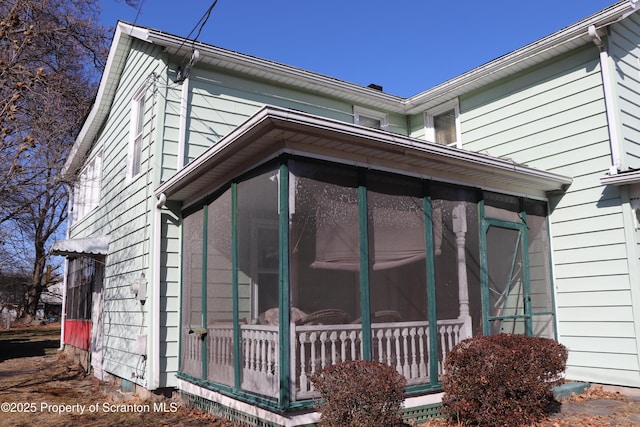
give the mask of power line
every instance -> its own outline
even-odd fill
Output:
[[[212,12],[218,1],[219,0],[214,0],[207,10],[195,25],[191,31],[182,42],[178,48],[178,53],[185,43],[191,36],[197,27],[198,31],[195,37],[192,41],[192,50],[196,53],[195,48],[195,44],[200,35]],[[176,82],[182,81],[188,74],[188,70],[184,71],[185,65],[187,61],[194,61],[194,56],[193,54],[190,59],[185,58],[182,62],[179,68],[178,75]],[[190,62],[187,68],[191,67],[192,63]],[[197,59],[197,54],[195,57]]]
[[[207,22],[210,16],[212,11],[216,5],[218,1],[219,0],[214,0],[210,7],[209,7],[205,13],[200,19],[196,25],[187,38],[192,34],[198,24],[200,24],[200,27],[196,36],[193,40],[194,45],[195,43],[199,37],[202,30],[204,26]]]

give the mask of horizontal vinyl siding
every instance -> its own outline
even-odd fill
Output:
[[[131,100],[136,92],[153,73],[160,76],[162,63],[155,59],[161,52],[154,46],[137,42],[133,45],[122,74],[110,114],[97,140],[97,146],[103,147],[103,164],[101,186],[100,205],[90,216],[72,227],[72,236],[93,234],[108,235],[110,239],[109,252],[106,258],[104,287],[103,340],[103,369],[108,373],[131,380],[141,385],[150,386],[150,381],[147,361],[137,353],[137,336],[143,334],[150,334],[148,327],[152,305],[149,300],[145,306],[135,299],[131,291],[131,284],[143,271],[147,277],[152,277],[148,271],[151,230],[144,225],[151,219],[148,211],[153,205],[150,192],[146,188],[148,178],[147,173],[155,163],[152,136],[157,135],[155,110],[158,100],[153,97],[153,86],[148,87],[145,98],[145,114],[141,174],[131,180],[126,179],[126,174],[129,139]]]
[[[168,210],[163,210],[161,218],[161,234],[164,238],[161,243],[160,272],[160,313],[167,314],[161,317],[160,330],[161,343],[160,374],[160,387],[176,387],[177,383],[175,375],[178,370],[180,303],[180,237],[179,218]]]
[[[597,50],[592,45],[573,53],[460,100],[464,148],[510,159],[519,163],[574,177],[573,183],[565,194],[550,201],[550,228],[559,338],[570,350],[568,372],[571,378],[611,383],[625,377],[624,385],[639,385],[637,348],[620,193],[619,188],[602,186],[598,180],[607,173],[610,162],[608,132]],[[612,344],[603,348],[602,341]],[[605,375],[610,380],[601,381]]]
[[[182,85],[170,83],[166,86],[165,97],[164,122],[163,130],[164,134],[163,139],[161,171],[160,181],[165,181],[174,174],[178,167],[179,140],[180,130],[181,94]],[[173,76],[169,72],[168,77],[168,82],[172,81]]]
[[[193,69],[190,76],[190,92],[188,112],[188,128],[186,154],[187,161],[191,161],[234,129],[265,105],[279,106],[350,123],[354,121],[353,109],[354,105],[308,92],[304,92],[253,80],[247,80],[237,76],[206,69]],[[407,121],[404,115],[389,115],[389,131],[407,135]]]
[[[623,159],[622,170],[636,169],[640,168],[640,45],[640,19],[637,14],[633,14],[623,21],[611,26],[609,49],[611,59],[613,63],[612,76],[615,80],[615,89],[619,116]]]

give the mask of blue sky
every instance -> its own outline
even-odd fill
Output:
[[[373,83],[383,86],[385,92],[402,96],[412,96],[469,70],[563,28],[615,3],[615,0],[537,0],[525,2],[502,0],[468,1],[401,0],[396,2],[377,0],[326,0],[322,1],[294,0],[219,0],[197,40],[209,44],[316,72],[364,86]],[[140,11],[127,6],[123,0],[102,0],[102,19],[105,26],[114,27],[118,19],[185,37],[197,33],[196,25],[214,0],[144,0]]]

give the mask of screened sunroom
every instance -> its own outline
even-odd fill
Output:
[[[447,352],[463,339],[479,334],[518,333],[555,338],[555,332],[547,224],[547,194],[571,183],[567,178],[500,160],[286,110],[266,108],[156,191],[182,203],[182,274],[179,379],[184,382],[277,412],[306,408],[316,395],[309,375],[326,366],[348,360],[375,360],[390,365],[407,378],[409,396],[438,392]]]

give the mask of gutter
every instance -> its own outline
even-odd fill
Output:
[[[416,157],[446,160],[458,164],[492,171],[492,175],[497,176],[501,174],[518,174],[532,181],[554,182],[559,190],[571,184],[572,179],[565,176],[515,163],[504,159],[496,158],[480,153],[433,144],[400,135],[374,129],[366,128],[343,122],[283,108],[270,106],[264,107],[246,121],[237,127],[198,157],[161,184],[155,191],[156,198],[163,193],[170,201],[175,193],[188,186],[200,177],[213,169],[216,161],[231,152],[235,153],[242,152],[242,146],[257,136],[261,136],[274,129],[312,134],[317,137],[348,139],[381,147],[393,153],[407,155],[412,152]]]

